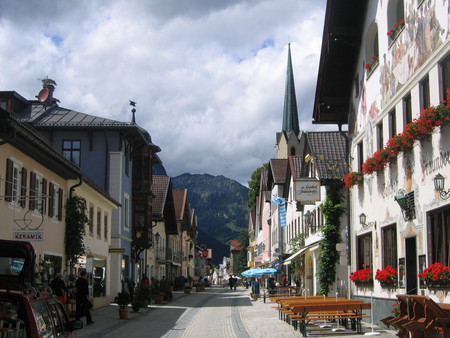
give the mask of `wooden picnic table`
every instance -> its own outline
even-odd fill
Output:
[[[313,320],[325,320],[323,319],[334,320],[349,319],[354,323],[353,327],[358,333],[362,334],[362,328],[361,321],[363,317],[366,317],[362,310],[371,309],[371,304],[359,301],[349,300],[348,301],[328,302],[317,302],[294,305],[290,308],[295,314],[290,316],[291,320],[299,324],[300,331],[305,338],[307,335],[306,327],[309,322]]]

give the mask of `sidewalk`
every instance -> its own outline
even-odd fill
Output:
[[[181,291],[174,293],[174,301],[159,305],[151,304],[148,309],[142,309],[137,313],[132,312],[131,306],[128,320],[120,320],[117,305],[111,305],[91,311],[95,323],[75,332],[79,338],[96,337],[124,337],[128,338],[141,337],[193,337],[197,338],[204,337],[212,338],[219,337],[235,337],[239,338],[264,337],[281,337],[285,338],[296,337],[302,337],[300,332],[294,330],[292,326],[278,319],[278,311],[272,307],[277,306],[268,300],[265,304],[262,298],[253,301],[249,296],[250,290],[240,287],[235,291],[215,286],[198,293],[185,294]],[[329,337],[334,336],[355,338],[362,336],[350,331],[342,333],[320,328],[307,336],[318,337]],[[395,338],[395,332],[376,327],[372,328],[382,334],[377,337],[386,338]],[[372,332],[371,326],[364,323],[364,332]]]

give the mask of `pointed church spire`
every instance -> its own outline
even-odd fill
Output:
[[[294,79],[292,66],[290,44],[289,42],[288,47],[288,61],[287,68],[285,94],[283,116],[283,121],[282,132],[288,132],[293,131],[297,136],[300,130],[299,125],[297,106],[295,90]]]

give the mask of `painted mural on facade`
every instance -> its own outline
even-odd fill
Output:
[[[445,38],[446,30],[442,28],[442,24],[436,14],[435,1],[426,1],[417,9],[415,3],[408,3],[406,12],[405,25],[390,48],[388,55],[384,54],[381,61],[380,78],[382,101],[382,106],[384,106],[422,65],[439,46],[441,46]]]
[[[403,26],[398,27],[397,37],[389,48],[379,59],[379,66],[373,73],[367,76],[368,80],[374,76],[379,76],[380,92],[371,97],[366,87],[366,78],[361,79],[361,95],[357,125],[358,130],[370,130],[370,124],[379,114],[387,103],[418,70],[430,56],[441,46],[448,36],[448,8],[445,8],[445,1],[433,0],[425,0],[418,8],[416,2],[408,3],[406,9],[406,15]],[[436,1],[438,6],[436,10]]]

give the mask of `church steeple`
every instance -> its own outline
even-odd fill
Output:
[[[295,90],[293,71],[292,66],[290,44],[288,46],[288,60],[286,78],[285,96],[284,103],[283,117],[283,121],[282,132],[288,132],[293,131],[297,136],[300,130],[299,125],[297,106]]]

